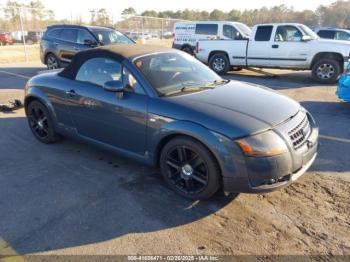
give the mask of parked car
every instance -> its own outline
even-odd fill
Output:
[[[70,25],[53,25],[48,27],[42,38],[40,45],[40,57],[42,62],[50,69],[55,69],[67,66],[76,53],[79,51],[104,45],[110,45],[123,43],[134,44],[134,41],[123,34],[113,29],[105,27]]]
[[[322,83],[335,83],[348,65],[350,50],[350,42],[321,39],[309,28],[305,25],[292,23],[282,23],[278,24],[262,24],[254,26],[250,38],[241,38],[233,40],[198,40],[196,48],[196,57],[201,61],[208,64],[213,70],[219,74],[224,74],[228,72],[231,66],[240,67],[274,68],[281,69],[311,70],[313,79]]]
[[[316,158],[318,145],[318,128],[312,116],[298,103],[266,88],[235,81],[224,80],[211,70],[193,57],[181,51],[157,46],[123,44],[97,48],[79,52],[68,67],[63,70],[41,74],[28,81],[25,90],[25,110],[31,130],[36,138],[43,143],[55,143],[62,135],[86,141],[142,162],[159,167],[165,181],[174,191],[185,197],[196,199],[210,198],[222,185],[225,192],[247,192],[254,193],[269,192],[288,185],[303,175]]]
[[[40,42],[42,36],[42,32],[38,31],[28,31],[28,32],[25,38],[26,42],[26,43],[31,44],[35,44]]]
[[[0,45],[11,45],[13,44],[13,40],[10,34],[5,32],[1,32],[3,33],[0,33]]]
[[[345,73],[346,74],[343,74],[339,81],[338,87],[336,92],[339,98],[344,101],[349,102],[350,102],[350,65],[349,65]]]
[[[196,43],[200,40],[216,39],[223,40],[230,40],[237,39],[248,38],[252,30],[249,27],[242,23],[227,21],[196,21],[194,22],[179,22],[175,23],[174,28],[174,37],[173,48],[175,48],[186,52],[190,54],[194,53]]]
[[[317,33],[318,36],[324,39],[342,40],[346,41],[350,41],[350,30],[335,28],[317,28],[313,30]]]

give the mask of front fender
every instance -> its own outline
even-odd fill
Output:
[[[153,163],[157,163],[162,149],[166,142],[175,136],[181,135],[190,137],[199,141],[208,148],[217,160],[221,170],[223,177],[228,177],[245,175],[245,167],[241,152],[237,145],[230,139],[224,136],[195,123],[188,121],[170,119],[168,118],[153,115],[149,118],[155,122],[150,122],[148,136],[148,151],[153,162]]]

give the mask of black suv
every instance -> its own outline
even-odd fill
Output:
[[[77,52],[98,46],[123,43],[124,44],[134,44],[134,41],[123,34],[111,28],[104,27],[71,25],[53,25],[48,27],[41,40],[40,47],[40,57],[42,62],[47,65],[48,69],[55,69],[66,66]]]

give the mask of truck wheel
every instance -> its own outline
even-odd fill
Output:
[[[183,48],[182,51],[188,53],[188,54],[193,55],[193,51],[191,47],[187,46]]]
[[[314,65],[312,69],[312,77],[318,82],[327,84],[336,83],[341,73],[341,67],[339,62],[335,60],[329,59],[322,59],[317,62]]]
[[[220,54],[215,54],[210,58],[209,63],[209,67],[218,74],[220,75],[224,75],[225,74],[229,71],[230,65],[228,57],[224,54],[218,53]]]

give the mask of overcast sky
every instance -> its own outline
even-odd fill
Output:
[[[189,9],[196,9],[210,11],[216,8],[224,11],[228,11],[232,9],[237,9],[241,10],[259,8],[263,6],[271,6],[284,4],[288,6],[292,6],[297,10],[311,9],[312,10],[316,9],[320,4],[329,5],[336,0],[295,0],[291,1],[283,0],[243,0],[229,0],[231,1],[223,0],[149,0],[78,0],[41,0],[47,8],[54,10],[57,18],[67,18],[81,16],[84,20],[88,20],[90,16],[89,10],[93,9],[106,8],[114,20],[120,19],[120,14],[123,9],[131,6],[135,8],[137,12],[141,13],[142,11],[152,9],[157,11],[170,10],[176,11],[176,10],[188,8]],[[31,0],[17,0],[21,3],[27,3]],[[0,0],[0,4],[4,5],[7,0]]]

